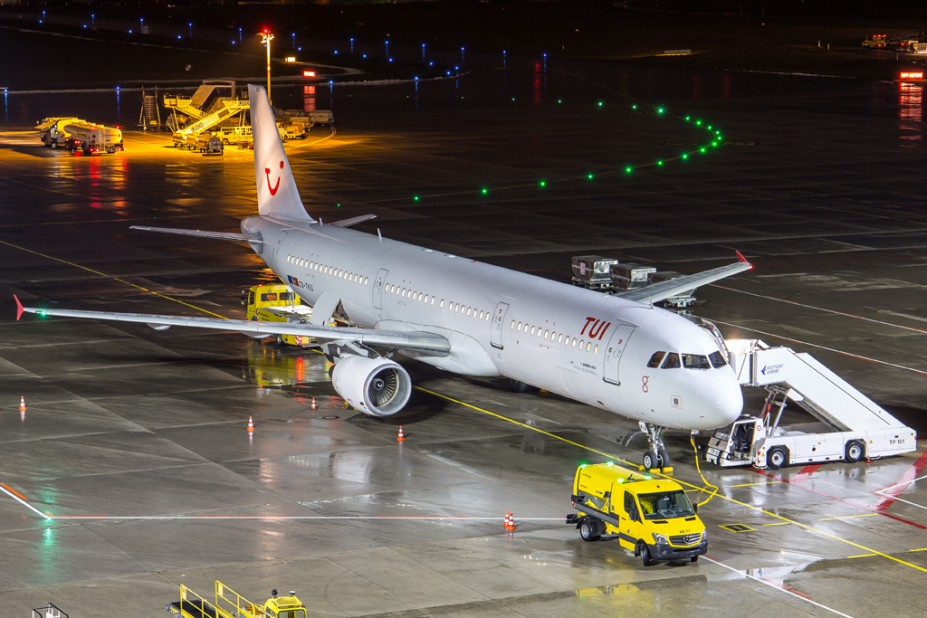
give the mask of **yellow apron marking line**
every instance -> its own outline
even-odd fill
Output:
[[[861,554],[849,556],[848,555],[848,559],[864,558],[869,557],[875,557],[876,555],[877,554],[868,553],[866,554]]]
[[[176,303],[221,319],[229,319],[228,317],[213,312],[206,309],[131,282],[123,278],[107,274],[103,272],[66,260],[59,258],[6,241],[0,241],[0,244],[31,254],[38,256],[85,271],[98,276],[130,286],[148,294]]]
[[[842,520],[856,518],[867,517],[880,516],[880,513],[864,513],[860,514],[842,516],[828,517],[819,519],[818,521],[825,521]]]
[[[740,488],[772,485],[782,483],[782,481],[778,479],[766,479],[768,480],[751,483],[745,483],[726,486],[729,488]]]
[[[792,524],[810,532],[842,543],[924,573],[927,573],[927,568],[906,561],[828,532],[818,529],[811,525],[803,523],[785,516],[718,493],[716,488],[711,497],[716,495],[721,499],[778,520],[785,524]],[[636,468],[636,465],[612,454],[601,451],[505,416],[448,396],[417,386],[417,390],[515,425],[561,441],[589,452],[594,453]],[[705,491],[700,487],[677,478],[675,481],[686,487],[699,491]],[[656,473],[650,472],[655,476],[665,476]]]

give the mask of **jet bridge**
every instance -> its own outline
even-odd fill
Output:
[[[858,461],[864,457],[871,459],[913,451],[916,447],[915,432],[807,353],[798,353],[786,347],[771,347],[760,340],[726,340],[726,345],[730,355],[730,362],[742,386],[765,388],[768,393],[761,416],[744,416],[728,428],[716,431],[710,439],[706,458],[710,462],[723,466],[753,465],[759,468],[776,468],[790,464],[835,461]],[[800,431],[779,425],[782,413],[790,399],[823,423],[820,431]]]

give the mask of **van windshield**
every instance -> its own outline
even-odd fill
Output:
[[[639,500],[645,519],[650,520],[694,516],[696,511],[683,490],[653,493],[639,495]]]

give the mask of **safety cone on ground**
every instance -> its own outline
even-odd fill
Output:
[[[505,531],[509,532],[513,532],[516,530],[516,526],[514,522],[514,516],[512,512],[506,511],[504,517],[503,525]]]
[[[247,426],[247,430],[250,434],[254,432],[254,428],[253,419],[250,415],[249,418]]]
[[[403,442],[405,439],[403,432],[403,430],[401,424],[398,431],[397,440],[399,442]]]
[[[27,408],[23,395],[21,395],[21,401],[20,399],[19,409],[21,412],[25,412]]]
[[[316,396],[312,396],[311,401],[311,410],[316,410],[317,408]]]

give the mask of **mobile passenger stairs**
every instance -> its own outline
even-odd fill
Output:
[[[836,461],[856,462],[863,458],[872,459],[909,452],[916,449],[916,433],[807,353],[797,353],[786,347],[771,347],[760,340],[726,340],[731,363],[742,385],[765,388],[768,393],[761,417],[744,415],[729,427],[717,430],[709,440],[706,458],[709,462],[725,467],[747,465],[776,469],[786,465]],[[779,422],[789,399],[797,404],[827,426],[824,431],[800,431],[796,428],[780,427]]]
[[[197,148],[197,141],[200,135],[216,127],[240,123],[242,119],[240,115],[251,108],[248,98],[236,96],[235,81],[216,80],[204,82],[194,93],[192,97],[170,94],[164,95],[164,105],[172,113],[169,123],[173,131],[173,145],[177,147],[192,149]],[[191,121],[182,126],[181,116]]]

